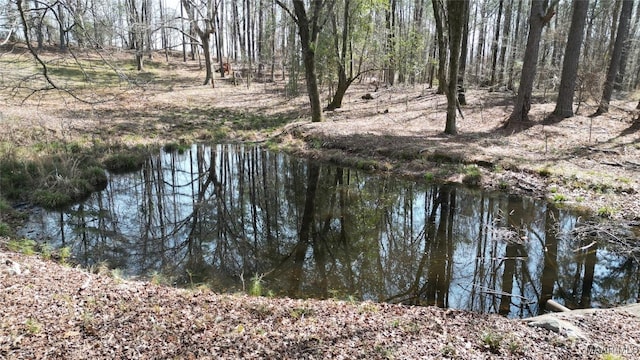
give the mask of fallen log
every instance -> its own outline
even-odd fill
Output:
[[[550,299],[546,301],[546,308],[549,310],[557,312],[569,312],[572,310],[562,305],[551,299]]]

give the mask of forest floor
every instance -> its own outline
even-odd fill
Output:
[[[107,269],[96,268],[91,271],[70,267],[48,260],[0,250],[0,359],[189,359],[415,359],[636,359],[640,357],[640,309],[633,307],[558,314],[542,327],[529,326],[525,321],[490,315],[431,307],[413,307],[383,303],[255,297],[239,294],[217,294],[205,288],[178,289],[146,282],[123,280]]]
[[[459,135],[443,135],[446,99],[430,88],[401,86],[377,89],[364,83],[352,86],[341,109],[325,113],[324,123],[309,123],[308,100],[303,94],[291,97],[283,80],[235,85],[217,74],[215,87],[199,85],[203,75],[195,63],[184,67],[177,61],[167,68],[150,70],[151,80],[139,86],[123,85],[110,90],[87,88],[87,99],[106,101],[92,104],[78,102],[59,92],[39,93],[25,100],[26,89],[17,89],[0,109],[0,144],[10,144],[14,153],[48,144],[71,142],[87,146],[127,146],[220,141],[245,141],[263,143],[316,159],[428,181],[463,182],[484,188],[541,197],[627,226],[640,223],[640,125],[634,121],[637,97],[615,99],[610,112],[592,119],[595,102],[583,102],[576,117],[545,125],[543,121],[555,105],[542,95],[533,101],[530,126],[511,133],[500,128],[511,110],[513,93],[477,89],[469,90],[463,118],[458,120]],[[602,310],[595,313],[568,315],[587,339],[574,339],[571,331],[560,329],[560,333],[527,326],[523,321],[459,311],[383,304],[281,299],[215,294],[205,289],[184,290],[118,279],[105,270],[98,274],[11,252],[0,253],[2,272],[0,276],[0,358],[276,358],[533,358],[602,358],[603,354],[617,354],[629,359],[640,357],[640,319],[624,311]],[[360,98],[370,92],[372,101]]]

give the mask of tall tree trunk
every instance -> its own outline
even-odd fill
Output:
[[[59,47],[60,51],[66,51],[67,47],[66,40],[66,30],[64,25],[65,21],[65,17],[64,8],[59,2],[57,7],[58,11],[58,15],[59,33],[59,40],[60,42]]]
[[[608,112],[609,106],[613,91],[613,87],[620,64],[625,43],[629,30],[629,26],[633,5],[633,0],[623,0],[621,9],[616,38],[612,54],[603,88],[603,92],[599,107],[594,115],[599,115]]]
[[[499,62],[498,67],[497,82],[499,85],[503,85],[504,79],[505,64],[507,49],[507,44],[509,39],[510,33],[511,23],[512,7],[513,5],[511,1],[507,1],[505,11],[505,15],[503,24],[502,37],[502,41]]]
[[[186,38],[184,24],[184,8],[181,2],[180,5],[180,20],[181,26],[182,40],[182,44],[183,62],[187,62],[186,42]]]
[[[614,90],[618,91],[623,90],[624,86],[623,85],[626,73],[627,68],[627,64],[630,53],[632,49],[632,41],[628,38],[637,33],[638,26],[640,22],[640,3],[639,1],[636,9],[635,16],[633,24],[630,29],[623,47],[622,54],[619,67],[614,83]]]
[[[202,34],[200,37],[202,44],[205,61],[205,74],[206,72],[205,79],[202,85],[208,85],[209,83],[214,86],[213,74],[212,69],[212,61],[210,51],[210,34],[208,33],[206,34]]]
[[[581,48],[584,36],[584,32],[589,4],[589,0],[573,0],[573,10],[572,19],[567,40],[566,50],[564,56],[560,87],[555,109],[553,114],[562,118],[573,117],[573,102]]]
[[[555,13],[554,7],[555,3],[549,6],[548,1],[542,0],[532,0],[529,24],[529,32],[525,52],[518,93],[513,111],[508,120],[506,125],[511,126],[528,121],[528,115],[531,105],[531,99],[534,81],[535,80],[540,41],[543,28],[551,19]]]
[[[222,13],[222,17],[216,11],[215,22],[216,30],[215,35],[216,39],[216,52],[218,60],[218,65],[220,70],[221,78],[225,78],[225,71],[224,64],[225,62],[223,58],[224,39],[223,32],[223,21],[224,17],[223,8],[223,0],[220,3],[220,12]],[[231,72],[231,69],[228,71]]]
[[[42,22],[43,18],[41,13],[39,9],[39,5],[37,0],[33,0],[33,16],[32,20],[33,20],[35,26],[37,45],[37,50],[40,51],[43,49],[44,38],[43,31],[43,26]]]
[[[275,75],[276,53],[276,35],[275,33],[271,35],[271,45],[270,43],[271,49],[271,81],[275,83]],[[271,10],[271,27],[275,27],[276,20],[275,7],[275,3],[272,3]]]
[[[233,0],[233,5],[234,31],[235,38],[234,43],[234,58],[237,62],[238,59],[239,51],[235,50],[238,48],[241,49],[245,49],[244,37],[242,34],[245,32],[241,32],[240,22],[239,15],[237,0]],[[239,43],[239,46],[235,45]]]
[[[389,9],[385,10],[385,24],[387,33],[386,44],[386,55],[388,59],[387,62],[387,70],[385,74],[385,82],[390,85],[394,85],[396,73],[396,52],[395,29],[396,23],[395,18],[396,4],[396,0],[390,0],[390,5]]]
[[[446,134],[454,135],[457,133],[456,124],[457,96],[457,84],[459,65],[460,51],[464,21],[465,8],[467,0],[448,0],[447,5],[449,44],[449,72],[446,95],[447,97],[447,117],[445,129]]]
[[[458,89],[457,87],[458,95],[458,99],[459,105],[466,105],[466,100],[464,84],[465,75],[468,49],[469,18],[470,5],[470,1],[465,1],[464,18],[462,41],[460,53],[459,68],[457,76]]]
[[[330,7],[326,9],[327,3],[321,0],[312,0],[310,4],[310,16],[308,16],[304,0],[293,0],[294,9],[293,13],[288,9],[286,5],[279,0],[275,0],[277,4],[287,12],[294,20],[298,28],[298,32],[301,44],[303,61],[305,69],[305,76],[308,96],[310,101],[312,116],[312,122],[321,122],[323,119],[316,73],[315,53],[318,36],[323,24],[319,18],[325,11],[329,14],[332,10]]]
[[[445,20],[444,5],[441,0],[432,0],[438,44],[438,71],[437,75],[438,79],[438,87],[436,93],[438,94],[442,94],[446,92],[447,82],[447,76],[446,71],[447,67],[447,38],[445,32]]]
[[[490,85],[493,86],[496,81],[496,71],[498,60],[498,55],[500,35],[500,27],[502,15],[503,7],[503,0],[499,0],[499,5],[497,18],[497,22],[495,26],[495,34],[494,39],[492,43],[492,59],[490,79]]]
[[[518,48],[519,41],[520,35],[520,30],[522,6],[522,0],[518,0],[517,14],[516,19],[514,36],[512,48],[510,56],[507,86],[507,89],[512,90],[513,88],[514,69],[516,56]]]
[[[480,11],[480,18],[479,16],[480,28],[478,38],[478,44],[476,49],[475,72],[475,76],[477,81],[481,84],[485,82],[483,78],[484,52],[486,31],[486,12],[487,2],[481,1],[475,6],[481,6]]]
[[[343,97],[351,82],[347,77],[346,70],[346,58],[348,49],[347,44],[349,36],[349,30],[350,26],[349,21],[349,14],[350,0],[345,0],[344,4],[343,21],[343,26],[341,36],[341,38],[338,33],[336,16],[332,16],[331,22],[334,41],[334,50],[336,54],[338,71],[338,82],[336,90],[331,102],[327,107],[327,110],[334,110],[341,107]]]

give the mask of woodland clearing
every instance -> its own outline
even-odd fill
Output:
[[[5,103],[0,110],[0,140],[6,152],[19,156],[50,144],[72,143],[81,148],[98,148],[111,152],[143,145],[161,146],[168,143],[243,141],[264,144],[310,158],[427,181],[463,182],[488,189],[542,197],[618,223],[637,226],[640,219],[640,131],[634,110],[637,99],[616,99],[609,113],[591,119],[596,107],[592,102],[582,103],[577,116],[547,125],[543,120],[554,108],[549,98],[537,97],[532,107],[530,126],[511,133],[500,128],[510,111],[513,93],[474,89],[467,92],[468,105],[463,108],[464,118],[458,120],[459,136],[443,136],[446,99],[425,87],[395,87],[374,89],[365,83],[353,84],[341,109],[326,113],[324,123],[309,123],[306,95],[291,95],[284,81],[269,82],[256,79],[248,86],[217,78],[214,88],[197,85],[202,74],[195,62],[184,65],[174,60],[168,66],[159,63],[133,86],[129,82],[107,89],[89,86],[82,92],[97,103],[77,102],[61,92],[38,93],[26,99],[26,89],[4,94]],[[106,269],[76,269],[34,256],[2,252],[1,261],[0,357],[11,358],[280,358],[594,358],[617,355],[630,359],[640,357],[640,321],[627,311],[602,310],[587,314],[567,315],[584,333],[587,340],[526,325],[523,321],[454,310],[332,300],[298,300],[216,294],[206,289],[180,289],[121,279]],[[468,180],[469,168],[477,169],[481,176]],[[372,101],[360,98],[370,92]]]

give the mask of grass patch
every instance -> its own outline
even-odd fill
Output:
[[[469,165],[464,167],[463,171],[463,175],[462,182],[467,185],[473,186],[477,186],[481,184],[482,176],[479,167],[476,165]]]
[[[436,178],[434,174],[430,172],[428,172],[424,174],[424,176],[425,182],[430,183],[434,183]]]
[[[32,318],[28,318],[25,323],[25,327],[27,332],[31,335],[35,335],[41,332],[42,328],[42,325],[34,319]]]
[[[545,167],[537,169],[536,171],[539,176],[544,177],[546,178],[551,176],[552,175],[552,171],[547,167],[545,165]]]
[[[83,153],[81,147],[76,144],[66,145],[60,142],[49,142],[46,147],[31,148],[28,152],[19,155],[10,150],[0,154],[0,186],[4,199],[15,201],[28,201],[48,209],[57,209],[65,207],[88,196],[92,192],[104,189],[108,180],[105,172],[90,155],[88,152]],[[3,199],[4,206],[8,206]]]
[[[290,316],[295,319],[300,319],[300,318],[313,316],[315,315],[315,311],[313,309],[305,307],[297,307],[293,309],[289,312]]]
[[[20,253],[28,255],[32,255],[36,253],[35,249],[37,244],[34,240],[28,239],[12,239],[7,242],[7,248],[11,251]]]
[[[567,198],[565,195],[556,193],[553,197],[552,200],[557,203],[560,202],[564,202],[568,199]]]
[[[72,197],[65,193],[53,190],[48,190],[43,189],[39,190],[36,190],[32,197],[32,201],[36,204],[44,208],[49,209],[60,209],[65,207],[73,202]]]
[[[190,149],[190,146],[185,144],[173,142],[172,142],[165,144],[163,147],[163,151],[167,153],[174,153],[183,154]]]
[[[119,174],[136,171],[140,170],[148,157],[148,153],[145,151],[127,151],[114,154],[106,158],[103,162],[104,166],[112,173]]]
[[[258,297],[263,295],[263,291],[262,280],[262,276],[255,275],[251,280],[250,286],[249,289],[249,295]]]
[[[494,354],[498,354],[500,351],[500,347],[503,340],[503,336],[493,332],[489,331],[482,334],[481,339],[484,345],[484,347]]]
[[[7,237],[11,235],[13,234],[9,225],[3,222],[0,222],[0,237]]]
[[[615,213],[616,212],[614,208],[607,206],[602,206],[604,207],[600,207],[597,211],[597,215],[600,217],[605,218],[611,218]]]

